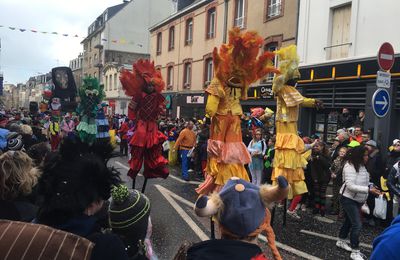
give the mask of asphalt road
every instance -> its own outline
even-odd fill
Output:
[[[184,241],[194,242],[209,239],[210,235],[210,226],[209,219],[200,218],[195,215],[193,209],[193,204],[197,197],[194,190],[200,181],[192,174],[190,183],[180,179],[180,169],[176,167],[170,167],[170,176],[166,179],[149,179],[144,193],[151,199],[151,215],[153,226],[152,240],[154,249],[159,259],[165,260],[172,259]],[[341,225],[335,218],[329,216],[324,218],[314,216],[309,212],[300,212],[301,220],[296,220],[288,216],[286,226],[282,225],[283,208],[277,208],[274,223],[277,245],[283,259],[349,259],[349,253],[335,247],[336,238]],[[368,257],[371,253],[373,239],[384,229],[379,227],[363,227],[360,238],[361,242],[361,251]],[[126,174],[128,170],[127,157],[115,157],[108,163],[119,169],[122,178],[128,187],[132,187],[132,181]],[[138,176],[135,187],[140,190],[142,188],[144,177]],[[260,236],[260,245],[265,248],[264,236]],[[266,249],[267,255],[271,256],[270,252]]]

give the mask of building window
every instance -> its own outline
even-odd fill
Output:
[[[107,92],[108,88],[108,76],[105,76],[105,89]]]
[[[210,39],[215,37],[216,19],[216,7],[209,9],[207,13],[207,39]]]
[[[278,42],[270,42],[264,46],[264,51],[273,52],[277,50],[278,50],[278,46],[279,46]],[[263,82],[272,81],[274,76],[274,73],[270,73],[262,80]],[[278,56],[276,55],[274,60],[273,61],[274,67],[277,68],[278,66]]]
[[[268,0],[267,13],[267,19],[274,18],[272,17],[280,16],[282,12],[282,0]]]
[[[205,80],[204,85],[205,87],[209,85],[212,79],[214,74],[213,67],[213,59],[211,58],[209,58],[205,60]]]
[[[332,17],[331,37],[330,46],[323,48],[328,51],[327,54],[330,59],[337,59],[344,58],[348,57],[349,49],[350,45],[351,47],[350,36],[351,10],[351,4],[332,9],[331,13]]]
[[[115,73],[114,76],[114,90],[117,90],[117,73]]]
[[[169,50],[173,50],[174,49],[175,33],[175,27],[171,27],[169,30],[169,37],[168,48]]]
[[[190,62],[188,62],[184,64],[184,88],[190,88],[191,84],[192,65]]]
[[[173,66],[169,66],[167,70],[167,89],[169,90],[173,89]]]
[[[234,26],[241,28],[244,28],[245,9],[245,1],[247,0],[236,0],[235,3],[235,15]]]
[[[89,57],[89,67],[93,66],[92,65],[92,57]]]
[[[160,31],[157,35],[157,55],[160,55],[161,54],[162,46],[162,34]]]
[[[97,78],[97,74],[98,73],[94,72],[94,78]]]
[[[191,18],[186,21],[186,30],[185,45],[191,45],[193,41],[193,19]]]

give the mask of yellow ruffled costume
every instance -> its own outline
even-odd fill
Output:
[[[271,72],[278,72],[273,68],[272,61],[274,54],[266,52],[257,58],[263,39],[255,32],[247,32],[242,34],[239,28],[234,28],[229,33],[229,43],[221,46],[220,52],[215,48],[213,54],[213,59],[215,71],[215,77],[207,89],[208,97],[206,108],[206,116],[211,117],[210,136],[207,149],[208,153],[208,157],[206,169],[206,180],[195,190],[200,194],[208,194],[214,191],[220,190],[225,183],[232,177],[239,177],[249,182],[248,174],[243,165],[248,164],[251,160],[251,156],[242,141],[241,124],[242,109],[240,103],[240,99],[246,99],[248,87],[251,83]]]
[[[276,75],[273,81],[273,92],[277,100],[276,123],[276,133],[277,133],[275,146],[274,169],[272,176],[273,183],[279,175],[283,175],[288,181],[291,187],[288,198],[308,192],[304,179],[305,179],[303,170],[308,163],[302,155],[305,151],[305,146],[303,141],[298,135],[297,125],[299,109],[300,105],[306,107],[315,107],[315,99],[305,98],[297,91],[295,87],[285,84],[289,80],[299,78],[300,74],[298,70],[298,58],[296,50],[296,46],[292,45],[287,47],[283,48],[276,52],[279,58],[279,69],[282,75]]]

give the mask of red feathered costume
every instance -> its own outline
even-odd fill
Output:
[[[128,174],[131,178],[135,179],[142,166],[144,159],[144,170],[143,174],[145,178],[157,178],[159,177],[166,178],[169,173],[166,165],[168,161],[162,156],[162,144],[167,138],[164,134],[159,131],[156,121],[158,116],[165,111],[165,98],[160,94],[164,88],[165,84],[162,79],[160,71],[156,70],[153,63],[148,60],[138,60],[133,66],[133,72],[125,70],[121,72],[120,80],[126,95],[133,97],[129,104],[128,115],[129,119],[135,120],[135,127],[133,136],[129,143],[131,147],[131,159],[129,160],[130,168]]]

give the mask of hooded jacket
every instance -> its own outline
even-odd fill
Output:
[[[397,196],[400,196],[400,175],[399,162],[392,167],[388,176],[387,185],[390,191]]]
[[[393,221],[390,227],[389,227],[379,236],[373,241],[373,250],[372,255],[370,259],[372,260],[389,259],[399,259],[398,245],[400,245],[400,214]]]

